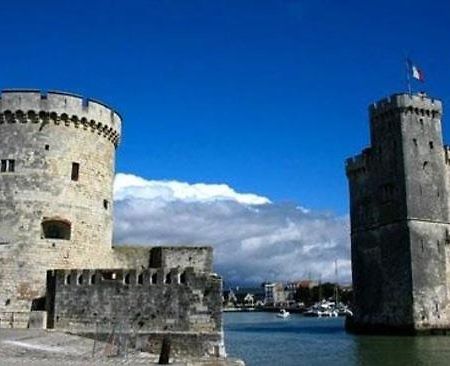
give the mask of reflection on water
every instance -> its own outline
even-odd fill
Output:
[[[344,318],[307,318],[294,314],[287,319],[281,319],[270,313],[225,313],[225,336],[228,356],[243,358],[248,366],[262,366],[333,365],[393,365],[397,366],[408,365],[414,366],[429,365],[450,365],[450,337],[442,336],[402,337],[358,336],[347,334],[344,330]]]

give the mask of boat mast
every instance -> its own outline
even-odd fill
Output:
[[[338,270],[337,259],[335,259],[335,285],[334,289],[335,295],[335,304],[337,305],[339,300],[339,296],[338,281]]]

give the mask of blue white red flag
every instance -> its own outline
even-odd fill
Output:
[[[408,63],[411,76],[415,79],[420,80],[418,81],[424,82],[425,80],[423,71],[418,67],[410,60],[408,58]]]

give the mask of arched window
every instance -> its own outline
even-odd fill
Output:
[[[137,283],[140,285],[144,284],[143,283],[143,275],[144,274],[140,273],[137,278]]]
[[[124,284],[129,285],[130,283],[130,275],[128,272],[124,277]]]
[[[171,284],[172,280],[171,275],[172,274],[168,273],[165,278],[165,283],[167,284]]]
[[[55,239],[70,240],[71,236],[71,225],[69,221],[63,220],[52,219],[50,220],[44,220],[42,223],[42,227],[43,237],[47,239]]]
[[[180,273],[180,277],[179,277],[181,285],[182,284],[186,284],[186,274],[184,271],[181,275]]]
[[[152,274],[151,277],[151,284],[156,284],[157,282],[157,274],[156,272]]]

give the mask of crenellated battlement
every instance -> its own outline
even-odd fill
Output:
[[[47,123],[52,123],[55,125],[72,126],[95,132],[111,141],[116,147],[119,143],[121,130],[121,117],[117,112],[100,102],[89,99],[70,93],[51,91],[47,93],[35,90],[3,90],[0,95],[0,124],[17,123],[34,123],[38,124]]]
[[[413,114],[425,117],[436,118],[441,118],[442,114],[442,103],[440,100],[427,97],[424,93],[415,94],[399,93],[383,99],[369,106],[370,119],[386,118],[398,114]]]
[[[368,164],[370,159],[371,149],[367,147],[362,153],[352,157],[346,159],[345,163],[345,167],[347,175],[350,176],[365,174],[369,168]]]
[[[61,269],[48,271],[55,276],[57,282],[57,286],[92,286],[96,287],[111,286],[150,286],[161,285],[165,286],[190,285],[199,277],[209,277],[220,280],[220,277],[210,273],[202,273],[196,272],[194,268],[183,268],[177,267],[175,268],[141,269]]]

